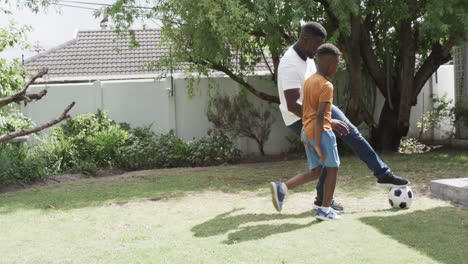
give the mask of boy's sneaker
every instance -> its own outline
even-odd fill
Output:
[[[331,209],[330,209],[328,213],[323,210],[323,209],[319,207],[316,212],[316,218],[323,221],[332,220],[339,220],[341,219],[341,215],[340,217],[335,210]]]
[[[381,177],[377,180],[377,186],[380,187],[384,188],[391,187],[389,188],[398,187],[403,187],[407,186],[410,182],[406,179],[395,175],[391,172],[386,175]]]
[[[343,213],[345,211],[343,206],[341,204],[337,203],[333,200],[332,199],[330,206],[330,207],[338,213]],[[322,201],[321,201],[316,198],[313,205],[313,209],[317,210],[318,208],[322,206]]]
[[[275,181],[270,183],[270,188],[272,196],[272,201],[274,206],[278,212],[281,212],[284,199],[286,195],[286,193],[282,190],[284,190],[282,186],[285,183],[283,183],[279,181]]]

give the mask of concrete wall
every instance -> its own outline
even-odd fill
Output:
[[[111,118],[119,122],[126,122],[135,127],[153,124],[152,129],[159,133],[165,133],[173,129],[176,135],[186,140],[192,140],[205,136],[212,126],[207,119],[206,114],[209,97],[209,91],[232,95],[236,94],[242,89],[239,84],[224,76],[219,76],[212,79],[212,90],[208,89],[208,78],[202,78],[194,86],[193,97],[187,92],[188,82],[181,76],[175,77],[173,83],[173,96],[169,92],[171,85],[170,79],[155,80],[151,79],[111,81],[99,81],[91,83],[73,84],[37,85],[31,86],[31,91],[38,91],[42,89],[48,89],[48,95],[41,100],[30,104],[23,109],[23,113],[31,118],[38,124],[45,123],[58,116],[71,101],[76,101],[76,105],[71,112],[72,116],[82,113],[96,113],[99,108],[109,111]],[[418,97],[418,103],[412,109],[408,136],[418,137],[419,133],[417,123],[423,114],[432,109],[431,94],[440,97],[447,93],[448,99],[454,99],[454,90],[453,65],[443,65],[431,78],[425,85]],[[272,127],[269,141],[265,144],[265,151],[270,154],[283,152],[290,148],[286,136],[293,135],[284,124],[280,113],[276,104],[269,104],[248,93],[250,101],[260,108],[270,108],[276,120]],[[268,76],[248,77],[248,82],[263,91],[272,94],[276,94],[276,88]],[[258,146],[253,140],[242,138],[235,142],[244,153],[258,153]],[[445,124],[439,129],[426,133],[424,138],[428,140],[442,140],[448,137],[446,132],[452,129]],[[383,97],[377,90],[374,118],[378,120],[384,101]]]
[[[186,140],[193,140],[207,135],[207,131],[212,127],[206,116],[207,106],[209,100],[208,79],[203,77],[198,84],[194,84],[194,93],[191,97],[187,91],[188,83],[183,77],[173,79],[174,94],[170,96],[171,79],[156,80],[152,79],[112,81],[98,81],[90,83],[74,84],[33,85],[31,91],[38,91],[42,89],[47,89],[49,94],[41,100],[34,102],[23,108],[23,113],[31,118],[38,124],[45,123],[58,116],[71,101],[76,101],[76,105],[71,112],[72,117],[82,113],[96,113],[98,109],[108,110],[110,117],[118,122],[127,122],[133,127],[143,126],[153,124],[152,129],[159,133],[165,133],[173,129],[176,135]],[[286,136],[290,135],[290,131],[284,124],[276,104],[270,105],[254,96],[248,97],[257,107],[270,108],[274,115],[276,121],[273,126],[270,138],[265,147],[265,151],[270,154],[279,153],[287,150],[289,146]],[[224,94],[234,95],[239,92],[240,88],[239,84],[226,77],[218,77],[213,79],[213,92],[218,91]],[[273,83],[264,77],[251,77],[248,81],[266,92],[275,93]],[[258,153],[257,143],[249,139],[242,138],[235,142],[244,153]]]
[[[418,96],[416,105],[411,108],[410,125],[408,136],[418,138],[419,134],[419,129],[417,125],[424,113],[433,109],[431,95],[438,97],[442,97],[445,93],[447,96],[447,100],[454,100],[454,72],[453,65],[442,65],[430,79],[426,83]],[[451,131],[452,128],[447,120],[441,122],[441,127],[425,133],[422,139],[429,140],[444,140],[448,138],[447,132]],[[376,106],[374,116],[374,120],[378,121],[384,102],[384,98],[381,93],[377,89]]]

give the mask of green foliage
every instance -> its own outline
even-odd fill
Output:
[[[11,95],[21,89],[24,82],[24,76],[26,75],[26,71],[17,58],[11,62],[0,58],[0,99]],[[18,105],[6,105],[0,109],[0,135],[6,134],[15,131],[29,128],[34,125],[32,120],[22,114],[18,109]],[[31,28],[27,26],[19,26],[15,21],[10,21],[8,25],[0,28],[0,53],[6,49],[16,47],[27,48],[26,35]]]
[[[127,143],[129,136],[128,132],[117,125],[114,121],[110,119],[107,112],[99,110],[97,114],[82,114],[67,120],[66,123],[59,127],[54,127],[51,131],[49,139],[45,144],[50,144],[47,148],[52,155],[50,158],[60,165],[60,171],[75,171],[81,167],[89,168],[92,163],[95,167],[104,168],[115,166],[119,156],[120,151]]]
[[[250,102],[245,94],[239,93],[238,95],[231,98],[228,96],[218,95],[211,97],[207,113],[208,120],[213,123],[215,127],[225,133],[229,133],[233,138],[240,137],[245,137],[253,139],[258,144],[260,152],[264,155],[265,154],[263,148],[269,137],[271,131],[271,127],[275,120],[271,113],[268,109],[260,109],[256,107]]]
[[[237,76],[245,76],[254,72],[254,66],[261,61],[265,62],[266,57],[272,56],[275,61],[268,60],[271,71],[275,73],[280,56],[286,47],[294,43],[297,37],[301,21],[306,19],[320,20],[321,10],[317,9],[318,4],[313,1],[305,1],[295,0],[291,1],[269,0],[248,1],[242,0],[227,0],[223,1],[209,0],[194,1],[190,0],[177,0],[173,1],[155,0],[151,9],[143,9],[136,7],[136,3],[120,0],[105,10],[110,15],[118,31],[127,30],[138,20],[148,21],[156,18],[164,22],[161,29],[162,39],[161,46],[171,48],[171,55],[149,65],[149,69],[160,70],[167,73],[171,68],[186,69],[186,73],[197,73],[189,76],[189,80],[204,75],[209,76],[213,69],[219,71],[222,67],[224,72],[230,72]]]
[[[46,158],[35,151],[31,151],[26,144],[12,144],[4,143],[0,145],[0,186],[9,184],[18,183],[25,184],[48,178],[52,175],[53,170],[48,164]]]
[[[30,128],[34,125],[33,121],[28,117],[25,117],[21,112],[12,110],[8,111],[1,111],[0,109],[0,135],[5,134],[16,131]]]
[[[140,169],[163,168],[193,166],[203,166],[221,164],[226,162],[232,163],[240,161],[240,152],[233,144],[228,137],[218,132],[213,134],[191,142],[187,142],[179,138],[171,130],[169,133],[160,135],[156,134],[148,127],[131,129],[130,144],[121,150],[119,165],[124,168],[131,169]]]
[[[209,135],[189,143],[189,153],[188,160],[191,166],[204,166],[221,164],[226,162],[229,163],[235,163],[239,161],[241,157],[241,152],[233,143],[228,136],[219,131],[215,131]]]
[[[440,123],[444,120],[448,120],[450,126],[452,126],[452,131],[448,132],[450,137],[453,137],[454,133],[453,129],[456,127],[454,126],[455,120],[455,108],[453,105],[453,100],[448,100],[446,95],[444,95],[440,98],[436,97],[432,99],[433,109],[424,113],[420,120],[417,124],[417,126],[420,130],[419,136],[419,140],[422,140],[422,135],[428,131],[428,130],[436,128],[440,128]]]
[[[422,153],[426,152],[430,150],[430,148],[425,145],[414,138],[408,137],[409,138],[404,138],[400,141],[399,152],[400,153],[409,154],[418,153]]]

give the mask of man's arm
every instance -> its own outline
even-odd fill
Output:
[[[302,105],[297,102],[299,100],[300,96],[300,88],[296,88],[298,89],[289,89],[284,91],[284,93],[287,103],[287,107],[289,111],[293,113],[297,116],[302,119]]]

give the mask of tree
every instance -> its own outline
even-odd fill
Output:
[[[39,78],[47,74],[47,70],[45,69],[31,77],[29,81],[23,85],[26,72],[23,66],[16,60],[9,62],[5,59],[0,59],[0,116],[2,127],[0,135],[0,142],[4,142],[12,139],[18,137],[38,132],[54,125],[69,117],[68,113],[74,105],[74,102],[69,105],[59,117],[45,124],[33,127],[31,126],[31,122],[20,114],[17,108],[13,103],[30,102],[34,100],[39,100],[47,94],[47,90],[43,90],[37,93],[28,93],[28,88]],[[0,28],[0,53],[8,48],[16,46],[26,46],[26,34],[30,27],[22,27],[11,21],[10,25],[4,28]],[[19,120],[19,125],[11,125],[12,121]],[[0,13],[4,13],[8,14],[10,12],[0,9]]]
[[[164,68],[174,65],[185,68],[187,72],[209,75],[212,70],[223,72],[258,97],[272,103],[279,103],[275,92],[265,94],[242,77],[254,72],[254,66],[261,62],[265,63],[270,71],[272,81],[276,84],[277,69],[280,57],[284,50],[296,40],[301,21],[313,20],[323,23],[329,31],[329,41],[336,43],[343,52],[350,78],[350,96],[346,110],[347,115],[356,126],[363,121],[374,126],[373,116],[363,103],[363,73],[368,73],[386,100],[376,127],[372,130],[373,142],[377,149],[397,151],[400,139],[408,133],[411,107],[417,103],[417,97],[426,82],[439,66],[449,61],[452,47],[462,39],[468,26],[468,14],[466,0],[417,0],[413,1],[395,0],[380,1],[360,0],[320,0],[298,1],[262,0],[255,1],[243,0],[227,0],[223,1],[207,0],[194,1],[188,0],[154,0],[149,8],[137,7],[134,1],[120,0],[106,10],[116,24],[117,30],[127,30],[136,20],[159,19],[165,22],[162,28],[163,43],[171,48],[172,56],[155,63],[154,67]]]
[[[377,126],[373,131],[374,146],[378,149],[397,151],[401,138],[408,133],[411,107],[417,104],[417,97],[426,82],[439,66],[449,61],[452,48],[455,44],[463,40],[468,26],[468,7],[465,0],[452,0],[444,1],[428,0],[406,1],[402,0],[386,1],[353,0],[330,1],[326,0],[315,0],[320,3],[327,17],[327,27],[332,29],[338,33],[338,44],[342,50],[345,57],[352,82],[347,114],[356,124],[363,120],[369,122],[369,116],[363,109],[361,85],[363,72],[368,72],[373,79],[377,87],[385,98],[385,102]]]
[[[151,8],[142,8],[132,1],[119,0],[112,6],[104,10],[111,17],[118,31],[127,30],[137,20],[159,19],[164,22],[161,30],[163,45],[171,49],[171,56],[154,63],[151,67],[164,71],[171,67],[177,67],[191,73],[195,73],[208,76],[214,71],[222,72],[241,85],[254,95],[268,102],[279,103],[275,84],[280,57],[287,46],[293,44],[297,38],[301,20],[305,18],[310,20],[317,4],[313,5],[309,2],[297,0],[290,1],[266,0],[251,1],[247,0],[226,0],[222,1],[208,0],[193,1],[189,0],[156,0],[151,3]],[[272,82],[272,90],[267,92],[262,91],[253,84],[246,81],[244,77],[250,74],[254,74],[255,66],[263,63],[270,73]]]

